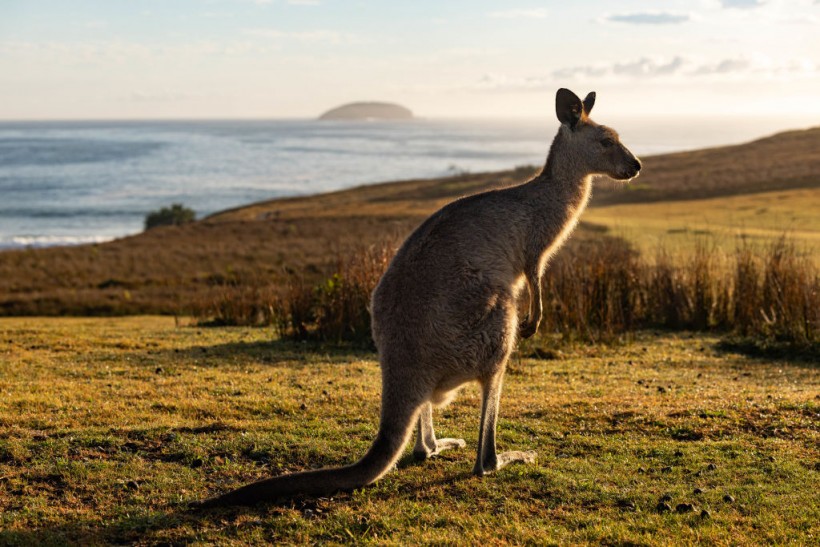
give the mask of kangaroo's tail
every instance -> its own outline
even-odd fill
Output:
[[[383,397],[381,422],[377,436],[367,453],[357,462],[347,466],[336,468],[326,468],[284,475],[255,482],[218,496],[191,504],[195,507],[210,507],[232,505],[251,505],[261,502],[291,498],[300,494],[315,496],[328,495],[341,490],[350,490],[371,484],[388,472],[399,458],[412,432],[419,405],[409,405],[407,400],[400,405],[392,404]]]

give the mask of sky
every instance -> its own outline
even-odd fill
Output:
[[[552,114],[555,89],[566,86],[582,96],[595,89],[599,105],[620,115],[674,116],[801,116],[820,124],[820,0],[553,1],[419,0],[0,0],[0,120],[54,119],[311,118],[343,103],[366,100],[398,102],[422,117],[538,117]]]

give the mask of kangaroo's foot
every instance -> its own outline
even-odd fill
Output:
[[[483,462],[477,462],[473,470],[473,474],[479,476],[483,476],[498,470],[509,464],[518,462],[525,463],[535,463],[537,453],[534,451],[509,451],[492,455]]]
[[[451,449],[462,448],[466,447],[466,443],[463,439],[451,438],[435,439],[435,446],[427,446],[426,444],[420,447],[416,446],[413,451],[414,458],[418,460],[424,460],[439,454],[444,451]]]

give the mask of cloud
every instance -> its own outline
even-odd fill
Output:
[[[761,0],[720,0],[721,6],[725,8],[731,8],[746,9],[755,8],[761,6],[764,2]]]
[[[472,87],[475,89],[483,91],[537,91],[545,89],[551,89],[553,85],[553,81],[549,78],[539,77],[510,77],[502,74],[492,73],[486,73]]]
[[[292,5],[313,6],[321,4],[321,0],[286,0],[286,4]],[[264,6],[269,5],[274,3],[274,0],[243,0],[260,6]]]
[[[202,41],[165,45],[103,40],[81,42],[60,42],[0,41],[0,62],[9,59],[39,65],[52,64],[64,67],[125,65],[136,63],[155,63],[159,60],[175,59],[182,60],[249,55],[266,55],[276,50],[275,45],[255,43],[251,40],[226,42]]]
[[[600,78],[604,76],[608,73],[608,68],[601,66],[595,66],[587,65],[585,66],[564,67],[553,71],[551,75],[558,80],[567,79],[572,79],[580,77],[591,78]]]
[[[751,66],[750,60],[742,59],[725,59],[715,64],[701,65],[691,72],[694,75],[727,74],[742,72],[749,70]]]
[[[651,25],[674,24],[679,24],[690,20],[689,14],[678,14],[666,12],[640,12],[642,13],[619,14],[615,14],[603,17],[605,21],[620,23],[635,24],[647,24]]]
[[[256,28],[242,29],[242,34],[253,37],[277,40],[290,40],[305,43],[327,43],[332,44],[355,43],[360,41],[358,37],[354,34],[328,30],[286,31],[276,29]]]
[[[488,13],[487,16],[492,18],[507,19],[542,19],[547,17],[548,11],[543,8],[532,8],[530,9],[513,9],[496,11]]]
[[[630,61],[562,67],[540,76],[514,77],[496,73],[484,74],[471,88],[483,91],[540,91],[580,80],[599,82],[632,82],[638,80],[684,81],[693,78],[711,81],[755,81],[771,79],[786,80],[817,77],[820,66],[810,59],[773,59],[766,57],[730,57],[710,62],[688,59],[682,55],[664,59],[644,57]]]
[[[792,25],[816,25],[820,24],[820,17],[810,14],[790,14],[776,20],[777,23]],[[816,0],[818,4],[820,4],[820,0]]]
[[[612,73],[616,75],[623,75],[637,77],[651,77],[671,75],[679,71],[684,66],[684,59],[678,56],[666,62],[658,62],[648,58],[642,58],[636,61],[624,63],[616,63],[612,68]]]
[[[560,68],[551,73],[552,77],[556,79],[594,78],[619,77],[630,77],[634,78],[668,76],[680,71],[685,66],[685,61],[680,55],[668,60],[657,60],[645,57],[632,61],[615,63],[607,65],[588,65]]]
[[[716,62],[696,64],[686,71],[686,75],[697,77],[709,77],[719,79],[777,79],[783,81],[808,78],[815,78],[820,70],[820,65],[808,58],[792,58],[776,59],[758,54],[757,56],[744,56],[725,58]]]

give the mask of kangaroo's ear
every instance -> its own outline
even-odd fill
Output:
[[[561,87],[557,92],[556,97],[556,113],[560,122],[567,125],[571,128],[575,127],[582,116],[584,107],[580,99],[571,91]]]
[[[584,111],[587,116],[589,115],[594,105],[596,97],[596,93],[594,91],[589,93],[583,101]]]

